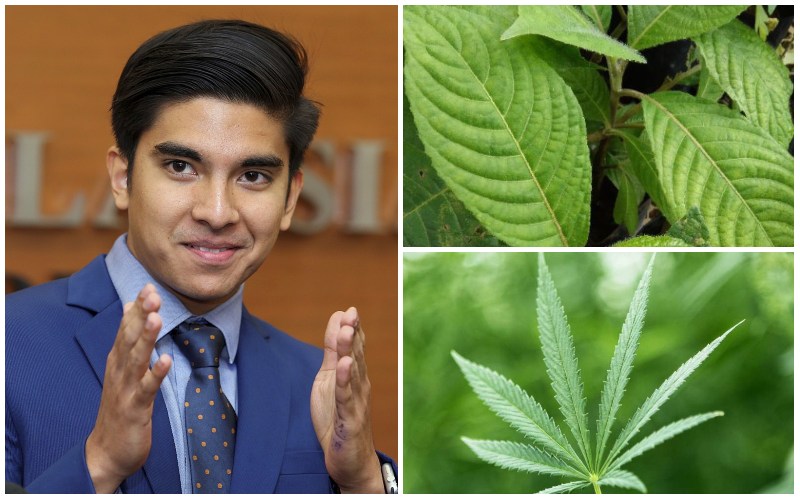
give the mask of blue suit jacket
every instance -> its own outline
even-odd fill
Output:
[[[85,462],[84,443],[93,427],[98,410],[107,355],[111,350],[122,315],[122,306],[107,272],[103,256],[98,257],[76,275],[9,295],[6,300],[6,480],[21,484],[30,492],[81,493],[94,491]],[[238,424],[231,493],[330,493],[331,484],[310,417],[310,389],[323,357],[320,349],[298,341],[244,311],[237,360],[238,396]],[[159,390],[154,406],[152,448],[145,465],[120,485],[123,493],[180,493],[180,479],[171,429],[164,400]]]

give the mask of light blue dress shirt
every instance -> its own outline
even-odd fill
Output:
[[[111,280],[123,304],[134,301],[141,290],[148,282],[156,287],[161,299],[161,307],[159,311],[163,325],[157,337],[156,347],[151,356],[151,366],[164,352],[173,358],[173,365],[160,388],[165,401],[174,440],[181,482],[182,493],[192,493],[191,465],[188,450],[183,401],[191,370],[190,363],[174,342],[170,332],[181,323],[191,318],[197,318],[178,299],[155,280],[132,254],[126,244],[127,235],[123,234],[115,242],[105,260]],[[227,344],[220,357],[220,381],[224,393],[238,414],[236,367],[234,362],[237,352],[242,311],[243,284],[230,299],[202,317],[221,330]]]

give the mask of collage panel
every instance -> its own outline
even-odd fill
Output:
[[[403,8],[403,241],[405,247],[553,246],[694,247],[794,247],[793,66],[793,6],[589,5],[450,6],[408,5]]]
[[[793,253],[663,252],[656,253],[406,252],[403,259],[403,407],[404,493],[531,493],[535,492],[616,493],[789,493],[793,492],[794,350],[793,327]]]

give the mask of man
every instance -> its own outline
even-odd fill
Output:
[[[324,354],[248,314],[242,303],[242,285],[264,261],[281,231],[289,228],[303,182],[300,163],[317,127],[319,109],[302,95],[306,71],[305,53],[300,45],[276,31],[241,21],[206,21],[176,28],[149,39],[128,59],[112,101],[112,121],[116,142],[106,156],[116,207],[128,211],[128,233],[119,238],[107,256],[101,256],[71,277],[7,296],[6,310],[6,480],[21,484],[31,492],[89,493],[132,492],[384,492],[392,486],[396,465],[374,449],[369,414],[369,384],[364,356],[365,337],[355,308],[333,314],[326,329]]]

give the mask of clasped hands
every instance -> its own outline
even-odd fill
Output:
[[[151,368],[149,362],[162,322],[158,313],[162,302],[153,285],[148,284],[140,292],[134,302],[125,304],[121,323],[113,346],[108,356],[100,405],[95,425],[87,441],[85,450],[87,465],[97,493],[112,493],[127,478],[143,466],[151,450],[153,405],[160,386],[172,365],[172,359],[164,353]],[[343,493],[384,493],[379,463],[373,443],[369,407],[370,388],[364,355],[365,338],[356,309],[352,307],[345,312],[336,312],[331,316],[325,333],[323,362],[314,382],[311,393],[311,412],[315,430],[324,454],[328,473]]]

